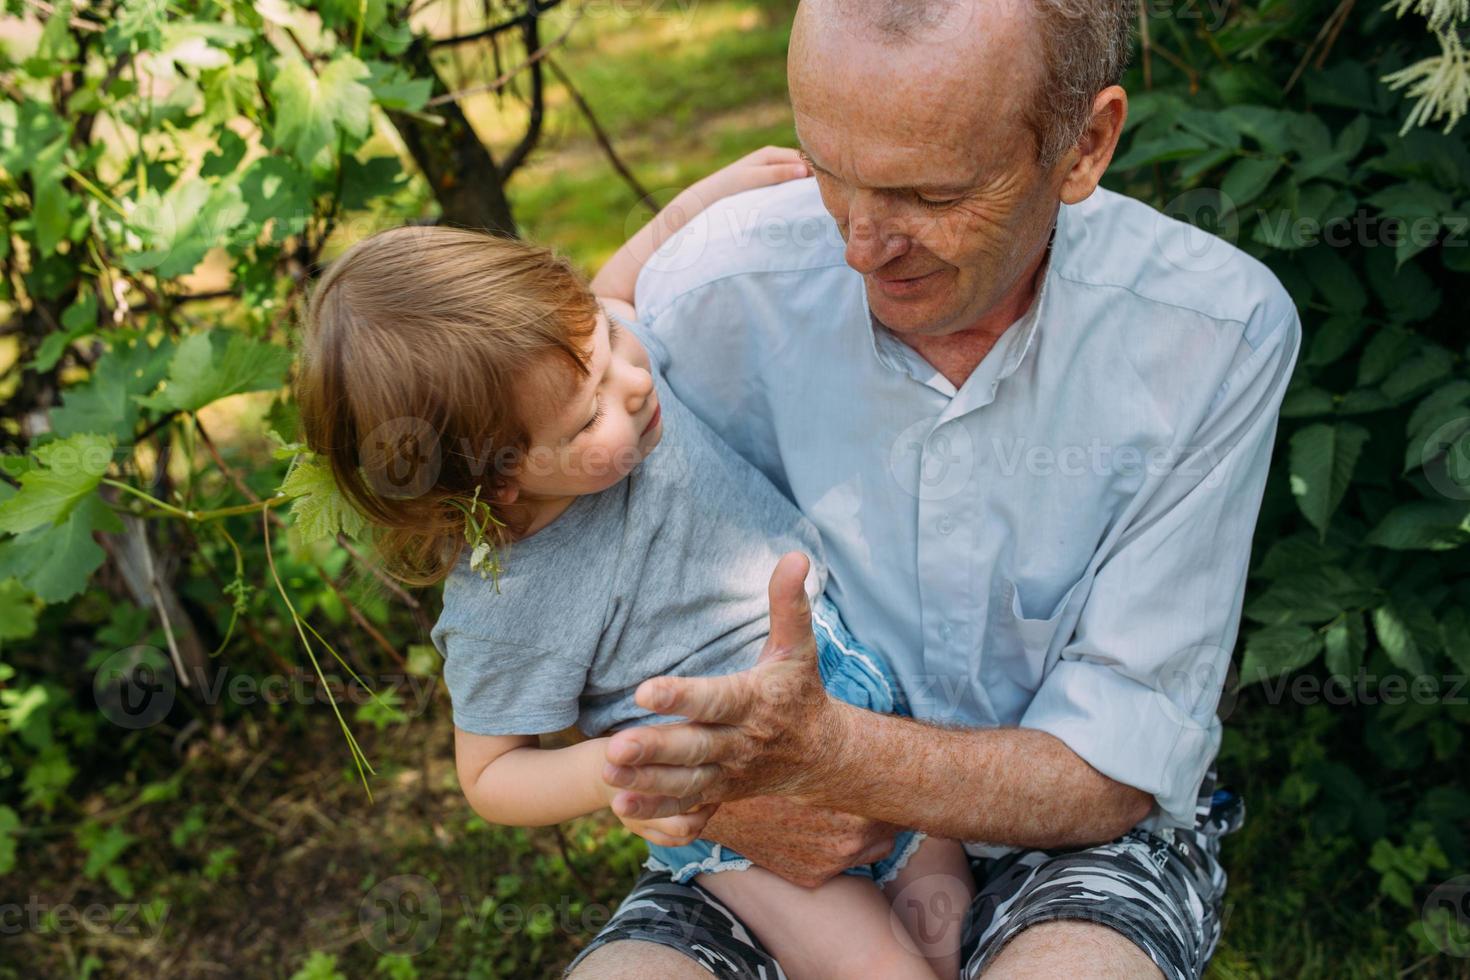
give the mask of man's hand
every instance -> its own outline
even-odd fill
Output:
[[[821,807],[809,806],[771,795],[721,804],[700,835],[732,848],[759,865],[802,887],[816,887],[851,866],[874,863],[891,852],[898,828],[893,825]]]
[[[820,674],[804,582],[809,563],[804,555],[792,552],[781,559],[770,580],[770,635],[755,668],[722,677],[659,677],[643,682],[635,695],[637,703],[654,712],[687,716],[689,723],[638,727],[617,732],[608,742],[603,777],[608,784],[631,792],[621,793],[613,808],[619,816],[646,819],[681,814],[695,804],[777,794],[798,800],[829,778],[828,766],[838,758],[847,728],[845,712],[826,692]]]

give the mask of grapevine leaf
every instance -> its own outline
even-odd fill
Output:
[[[0,640],[14,640],[27,638],[34,634],[36,627],[36,614],[31,593],[16,578],[8,578],[0,582]]]
[[[166,341],[158,348],[149,347],[145,341],[138,340],[128,346],[118,344],[100,360],[94,374],[86,383],[66,390],[62,405],[52,412],[52,425],[57,434],[64,436],[86,432],[110,434],[121,444],[131,440],[140,411],[135,396],[145,395],[158,385],[167,369],[171,345]]]
[[[20,475],[20,491],[0,504],[0,531],[18,534],[47,525],[54,526],[61,523],[81,501],[93,493],[111,461],[112,439],[94,434],[77,434],[66,439],[50,443],[34,452],[41,465]]]
[[[302,541],[307,543],[326,538],[334,538],[339,531],[353,538],[360,534],[366,524],[363,516],[342,494],[333,478],[329,465],[322,458],[312,455],[301,455],[279,488],[280,493],[296,498],[292,505],[293,523]]]
[[[122,524],[100,498],[94,495],[83,500],[60,526],[37,528],[0,543],[0,578],[17,577],[41,599],[48,603],[60,602],[80,593],[86,586],[89,577],[105,560],[106,554],[93,538],[93,531],[121,532]]]
[[[363,63],[350,55],[339,55],[316,77],[309,65],[299,57],[283,55],[276,62],[277,72],[271,88],[276,113],[274,135],[276,145],[294,154],[297,159],[308,166],[334,142],[338,132],[362,137],[369,128],[372,91],[362,82],[371,75]]]
[[[146,246],[142,250],[122,257],[123,264],[132,271],[153,270],[161,277],[170,278],[191,272],[211,248],[225,244],[246,215],[248,208],[236,183],[195,179],[178,181],[161,195],[155,190],[149,190],[138,203],[129,221]]]
[[[195,411],[219,399],[243,392],[280,388],[291,361],[290,351],[283,347],[254,340],[238,332],[216,330],[191,335],[179,344],[171,362],[166,386],[161,392],[140,401],[149,407],[159,410]]]

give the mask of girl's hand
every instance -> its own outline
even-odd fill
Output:
[[[696,210],[701,210],[720,199],[743,191],[810,176],[811,172],[797,150],[785,147],[766,146],[747,155],[695,183],[688,191],[698,204]]]

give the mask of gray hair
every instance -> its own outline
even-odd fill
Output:
[[[1044,75],[1023,120],[1036,139],[1038,159],[1043,166],[1051,166],[1080,139],[1091,117],[1092,100],[1100,90],[1120,82],[1131,55],[1134,5],[1124,0],[1026,0],[1034,5],[1042,44]],[[855,5],[878,36],[899,43],[921,40],[925,34],[939,28],[963,0],[861,0]]]
[[[1043,166],[1050,166],[1081,138],[1091,117],[1093,99],[1103,88],[1121,83],[1132,50],[1133,5],[1123,0],[1031,0],[1037,5],[1042,35],[1045,75],[1027,113],[1029,126],[1037,138],[1039,159]]]

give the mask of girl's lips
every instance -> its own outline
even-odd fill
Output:
[[[655,410],[646,426],[640,435],[647,435],[657,425],[661,418],[661,406],[656,406]]]

